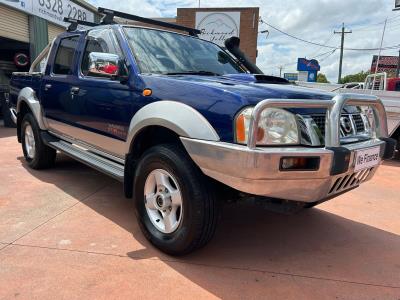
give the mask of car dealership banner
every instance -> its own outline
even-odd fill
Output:
[[[0,0],[0,3],[13,7],[19,10],[23,11],[28,14],[36,15],[49,21],[55,23],[65,26],[67,24],[63,20],[64,17],[68,17],[76,19],[89,21],[92,22],[94,21],[94,13],[75,3],[69,0]]]
[[[224,41],[228,38],[235,36],[239,37],[240,31],[240,12],[212,12],[208,11],[206,12],[196,12],[196,29],[200,29],[202,33],[198,36],[205,40],[211,41],[221,46],[224,46]]]

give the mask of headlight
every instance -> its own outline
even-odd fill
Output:
[[[259,122],[258,124],[256,142],[257,145],[292,145],[299,144],[299,132],[295,115],[285,110],[277,108],[268,108],[261,113]],[[249,136],[249,131],[251,116],[254,108],[246,108],[237,115],[235,122],[236,143],[247,144]]]

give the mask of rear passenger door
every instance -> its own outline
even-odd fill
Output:
[[[65,124],[72,126],[78,121],[80,113],[79,103],[72,101],[71,94],[71,82],[74,78],[73,71],[74,60],[80,36],[76,35],[59,39],[58,48],[56,44],[52,47],[57,47],[52,63],[48,64],[45,76],[43,77],[41,89],[41,104],[50,128],[56,131],[63,131],[62,129]]]

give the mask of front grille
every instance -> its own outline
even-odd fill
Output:
[[[341,118],[348,118],[353,125],[354,125],[354,130],[353,128],[349,131],[350,130],[346,130],[345,125],[341,123],[341,137],[343,137],[355,135],[365,133],[366,128],[365,127],[363,119],[361,115],[362,114],[343,114],[342,113]],[[324,135],[325,137],[325,117],[324,113],[319,115],[313,115],[311,116],[314,121],[319,129],[323,137]]]
[[[374,168],[368,168],[370,169],[365,169],[354,173],[343,176],[337,178],[334,183],[331,187],[328,195],[331,195],[336,194],[355,187],[367,180]]]
[[[364,132],[365,131],[365,127],[364,122],[361,115],[359,114],[354,114],[352,115],[351,115],[353,119],[357,132],[358,133]]]

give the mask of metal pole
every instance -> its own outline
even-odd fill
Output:
[[[371,91],[371,95],[375,87],[376,79],[376,75],[378,71],[379,65],[382,49],[383,42],[386,29],[387,22],[387,18],[385,21],[382,35],[381,40],[379,52],[376,65],[374,76],[373,83]]]
[[[396,77],[399,78],[400,76],[400,49],[399,51],[399,55],[397,69],[396,73]]]
[[[346,33],[348,33],[352,33],[352,31],[348,31],[346,32],[345,29],[344,23],[342,23],[342,29],[340,32],[334,31],[335,34],[341,34],[341,49],[340,53],[339,68],[338,81],[339,85],[341,81],[342,71],[343,60],[344,44],[344,38]]]

